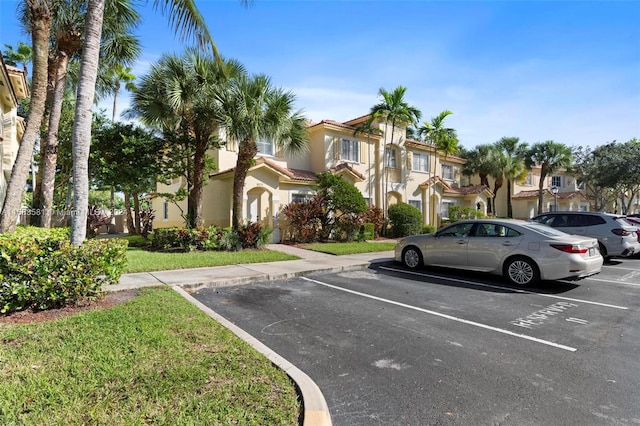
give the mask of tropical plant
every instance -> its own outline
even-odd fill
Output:
[[[456,132],[453,128],[445,127],[445,121],[447,117],[453,113],[448,110],[444,110],[436,116],[432,117],[431,121],[425,121],[417,130],[418,135],[435,148],[434,151],[434,158],[436,158],[439,150],[445,154],[444,160],[446,161],[447,156],[457,153],[459,149],[459,143]],[[432,190],[435,190],[435,185],[431,185]],[[433,222],[429,217],[429,223]],[[435,166],[433,172],[435,177]]]
[[[530,169],[535,166],[541,166],[540,175],[537,214],[543,213],[542,207],[543,201],[543,189],[545,185],[546,177],[560,169],[566,169],[570,168],[572,161],[572,153],[570,148],[563,144],[555,142],[551,140],[546,141],[533,144],[526,154],[525,161],[526,167]]]
[[[305,120],[300,111],[294,111],[295,97],[293,93],[273,86],[269,78],[263,75],[248,76],[242,75],[235,79],[227,90],[219,90],[216,96],[218,110],[215,116],[217,123],[225,128],[227,136],[233,143],[237,143],[238,154],[233,183],[232,224],[233,231],[238,231],[242,224],[242,204],[245,179],[258,151],[257,140],[266,139],[271,141],[284,152],[293,155],[307,150],[309,138],[305,124]]]
[[[480,179],[480,184],[490,188],[488,177],[498,174],[496,168],[496,164],[493,160],[494,145],[486,144],[476,145],[472,150],[465,153],[464,157],[467,161],[462,167],[462,173],[466,176],[470,177],[477,174]],[[488,204],[488,214],[492,214],[493,210],[493,206],[490,201]]]
[[[129,117],[138,117],[142,123],[162,131],[164,136],[173,146],[174,155],[181,157],[173,163],[177,170],[167,174],[172,177],[179,175],[186,176],[188,190],[187,227],[197,227],[203,225],[202,206],[202,196],[205,183],[204,177],[208,169],[207,150],[221,146],[221,141],[218,137],[220,109],[216,102],[215,94],[224,91],[233,79],[241,77],[245,72],[243,67],[236,60],[217,60],[211,55],[190,47],[181,55],[164,55],[141,80],[140,85],[133,95],[130,109],[125,115]]]
[[[371,108],[369,121],[384,121],[385,125],[383,147],[384,156],[383,167],[383,187],[382,208],[385,215],[387,214],[388,204],[388,177],[390,156],[387,150],[388,126],[391,125],[390,139],[389,143],[392,147],[394,143],[394,136],[397,125],[406,127],[415,125],[421,116],[421,112],[415,107],[407,103],[404,98],[407,88],[402,86],[398,86],[391,93],[383,88],[379,89],[378,94],[383,100]]]
[[[512,196],[513,182],[522,180],[527,175],[528,171],[525,165],[525,160],[528,148],[527,144],[523,142],[521,143],[517,137],[503,137],[495,144],[498,151],[499,165],[503,179],[507,180],[507,217],[513,217]]]
[[[6,49],[3,53],[3,59],[6,65],[16,66],[21,63],[24,71],[28,76],[28,63],[32,62],[33,52],[32,47],[22,41],[18,41],[17,48],[15,51],[12,45],[5,44]]]
[[[0,216],[0,233],[13,232],[16,226],[25,186],[28,176],[34,148],[44,114],[47,94],[48,45],[53,13],[53,0],[28,0],[21,4],[24,11],[22,15],[26,17],[27,28],[32,38],[33,60],[33,71],[31,85],[31,95],[29,107],[29,114],[26,121],[26,126],[7,187],[5,199]]]
[[[135,77],[130,67],[125,67],[122,63],[118,63],[106,71],[104,79],[105,78],[109,92],[113,95],[112,117],[112,121],[116,122],[117,101],[118,95],[121,89],[122,83],[124,83],[124,88],[129,91],[133,92],[136,88],[134,81]]]

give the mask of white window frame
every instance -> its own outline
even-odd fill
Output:
[[[442,179],[445,180],[453,181],[454,179],[454,170],[453,165],[449,164],[442,164],[441,169]],[[449,176],[445,176],[445,168],[451,171],[447,174],[450,174],[450,178]]]
[[[386,147],[385,150],[384,160],[385,162],[385,167],[396,168],[397,166],[396,155],[396,151],[394,148],[390,147]]]
[[[169,203],[166,199],[163,204],[163,221],[168,221],[169,219]]]
[[[341,138],[341,144],[340,149],[341,159],[350,162],[360,162],[360,142],[357,140]]]
[[[455,206],[457,204],[453,201],[447,200],[442,200],[440,206],[440,211],[441,219],[446,220],[450,219],[449,218],[449,209],[451,206]]]
[[[412,158],[412,171],[424,172],[428,173],[430,168],[430,159],[428,154],[424,153],[413,153]]]
[[[551,178],[551,186],[555,186],[559,188],[563,187],[562,186],[562,176],[558,175],[553,175]]]
[[[258,150],[258,155],[263,156],[268,156],[273,157],[275,152],[274,142],[266,138],[259,138],[256,142],[256,143]],[[270,152],[265,152],[264,148],[265,148],[268,147]]]

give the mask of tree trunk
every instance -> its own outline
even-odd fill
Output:
[[[51,23],[50,3],[42,1],[26,1],[32,19],[33,71],[30,103],[25,132],[22,139],[8,185],[0,219],[0,233],[11,232],[15,231],[30,166],[32,159],[35,142],[37,138],[44,113],[47,91],[48,46]]]
[[[489,182],[488,179],[488,175],[485,173],[479,173],[480,181],[480,183],[488,188],[490,188]],[[487,213],[490,216],[493,212],[491,200],[488,200]]]
[[[246,140],[240,143],[238,149],[238,158],[234,176],[233,191],[232,224],[233,230],[239,230],[242,224],[242,210],[244,186],[245,181],[248,171],[252,164],[252,160],[258,152],[256,141]]]
[[[541,174],[539,184],[538,205],[538,209],[537,214],[539,214],[543,213],[543,207],[542,209],[543,203],[543,194],[544,180],[546,177],[546,175]]]
[[[105,0],[88,0],[88,5],[86,18],[85,41],[82,53],[72,141],[73,161],[74,196],[74,212],[71,233],[71,245],[80,246],[86,238],[86,223],[87,217],[89,184],[88,163],[90,148],[92,116],[98,65],[104,8]]]
[[[495,180],[493,192],[494,192],[493,201],[493,208],[494,216],[497,216],[496,199],[498,190],[502,187],[503,183],[503,178],[499,178]]]
[[[41,198],[40,202],[42,207],[41,226],[47,228],[51,227],[55,181],[58,147],[58,132],[66,82],[66,75],[69,58],[66,54],[60,53],[56,66],[56,71],[55,88],[53,94],[49,117],[49,124],[47,138],[45,144],[42,175],[41,194]]]
[[[193,175],[193,180],[192,187],[189,194],[188,201],[188,214],[189,226],[193,228],[198,227],[203,225],[202,204],[202,199],[204,183],[204,175],[206,152],[208,141],[202,141],[197,138],[194,158]]]
[[[133,191],[132,196],[133,194],[134,210],[134,215],[136,234],[140,235],[141,233],[140,207],[139,199],[139,195],[138,191]]]
[[[130,235],[136,235],[135,223],[132,216],[131,211],[131,202],[130,191],[127,189],[125,189],[124,194],[124,201],[127,220],[127,230]]]
[[[512,182],[511,180],[507,180],[507,217],[509,218],[513,218],[512,206],[511,193]]]

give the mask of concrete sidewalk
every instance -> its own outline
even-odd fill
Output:
[[[297,385],[303,399],[303,426],[331,426],[332,422],[328,406],[320,389],[310,377],[259,341],[194,298],[189,293],[205,287],[236,285],[259,281],[284,279],[314,272],[336,272],[366,268],[372,263],[385,262],[393,259],[394,253],[390,251],[340,256],[336,256],[302,249],[282,244],[270,244],[268,249],[298,256],[299,260],[234,265],[141,273],[123,274],[118,284],[104,287],[105,291],[114,291],[166,285],[171,287],[209,316],[231,331],[285,372]]]
[[[241,264],[224,266],[138,273],[123,274],[118,284],[105,287],[106,291],[113,291],[165,285],[172,286],[179,286],[189,292],[197,291],[202,288],[243,284],[256,281],[283,279],[299,276],[307,273],[324,271],[333,272],[365,268],[372,263],[385,262],[393,259],[393,251],[388,251],[339,256],[310,251],[282,244],[271,244],[266,247],[271,250],[279,251],[300,257],[299,260],[259,263]]]

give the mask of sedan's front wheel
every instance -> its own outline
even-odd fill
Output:
[[[509,260],[505,266],[504,271],[505,276],[511,284],[522,286],[530,286],[538,283],[540,279],[540,273],[536,264],[528,258],[518,257]]]
[[[411,269],[416,269],[422,266],[423,262],[422,258],[422,254],[418,248],[413,246],[409,246],[404,249],[402,255],[402,261],[405,266]]]

